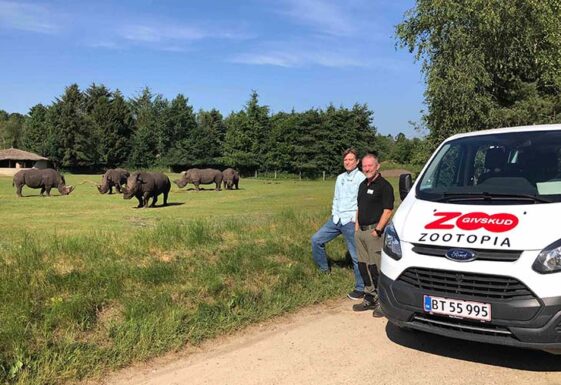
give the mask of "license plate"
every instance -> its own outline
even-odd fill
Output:
[[[446,315],[451,317],[464,318],[468,318],[483,321],[491,321],[491,304],[445,298],[424,295],[424,311],[429,313]]]

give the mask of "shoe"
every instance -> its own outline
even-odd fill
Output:
[[[375,308],[375,303],[366,299],[362,299],[364,300],[359,304],[356,304],[352,306],[353,311],[358,312],[360,312],[370,310],[374,310]]]
[[[347,296],[349,299],[354,300],[360,300],[364,298],[364,293],[360,291],[354,290],[353,291],[348,293]]]
[[[378,302],[377,302],[373,311],[373,314],[372,314],[374,318],[380,318],[385,316],[385,314],[381,307],[380,303]]]

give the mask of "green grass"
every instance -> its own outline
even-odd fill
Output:
[[[335,268],[329,276],[319,275],[311,259],[309,238],[328,218],[334,181],[320,182],[281,181],[242,179],[239,191],[185,191],[173,186],[169,201],[176,205],[152,209],[136,209],[136,200],[123,200],[121,195],[100,195],[92,184],[80,184],[87,180],[98,181],[100,176],[65,175],[68,183],[79,186],[70,196],[39,197],[39,190],[24,189],[24,198],[17,198],[10,178],[0,177],[0,209],[2,213],[0,253],[0,384],[56,384],[99,376],[105,372],[213,337],[303,306],[342,295],[353,287],[351,268]],[[329,255],[340,261],[345,260],[345,246],[341,238],[328,245]]]

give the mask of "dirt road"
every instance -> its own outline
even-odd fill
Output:
[[[351,300],[343,300],[306,309],[295,314],[252,327],[238,334],[207,343],[195,351],[191,350],[119,372],[107,379],[103,384],[112,385],[233,384],[377,384],[432,384],[437,385],[474,384],[533,384],[561,385],[561,357],[541,352],[459,341],[422,333],[404,332],[392,326],[384,319],[374,319],[370,312],[358,314],[351,312]]]

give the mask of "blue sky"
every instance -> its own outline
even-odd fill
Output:
[[[182,92],[196,109],[218,108],[224,115],[241,109],[254,89],[259,93],[261,103],[269,106],[273,112],[326,107],[330,104],[349,107],[356,103],[366,103],[374,113],[374,123],[380,133],[394,135],[402,131],[409,136],[418,136],[407,121],[419,121],[423,104],[424,84],[419,65],[407,50],[396,48],[394,26],[402,20],[404,12],[414,5],[414,0],[233,0],[183,1],[176,0],[73,1],[69,0],[31,1],[0,1],[0,108],[10,112],[27,113],[30,107],[38,103],[49,104],[64,92],[64,87],[76,82],[83,90],[93,82],[121,90],[126,97],[136,96],[145,85],[169,99]]]

